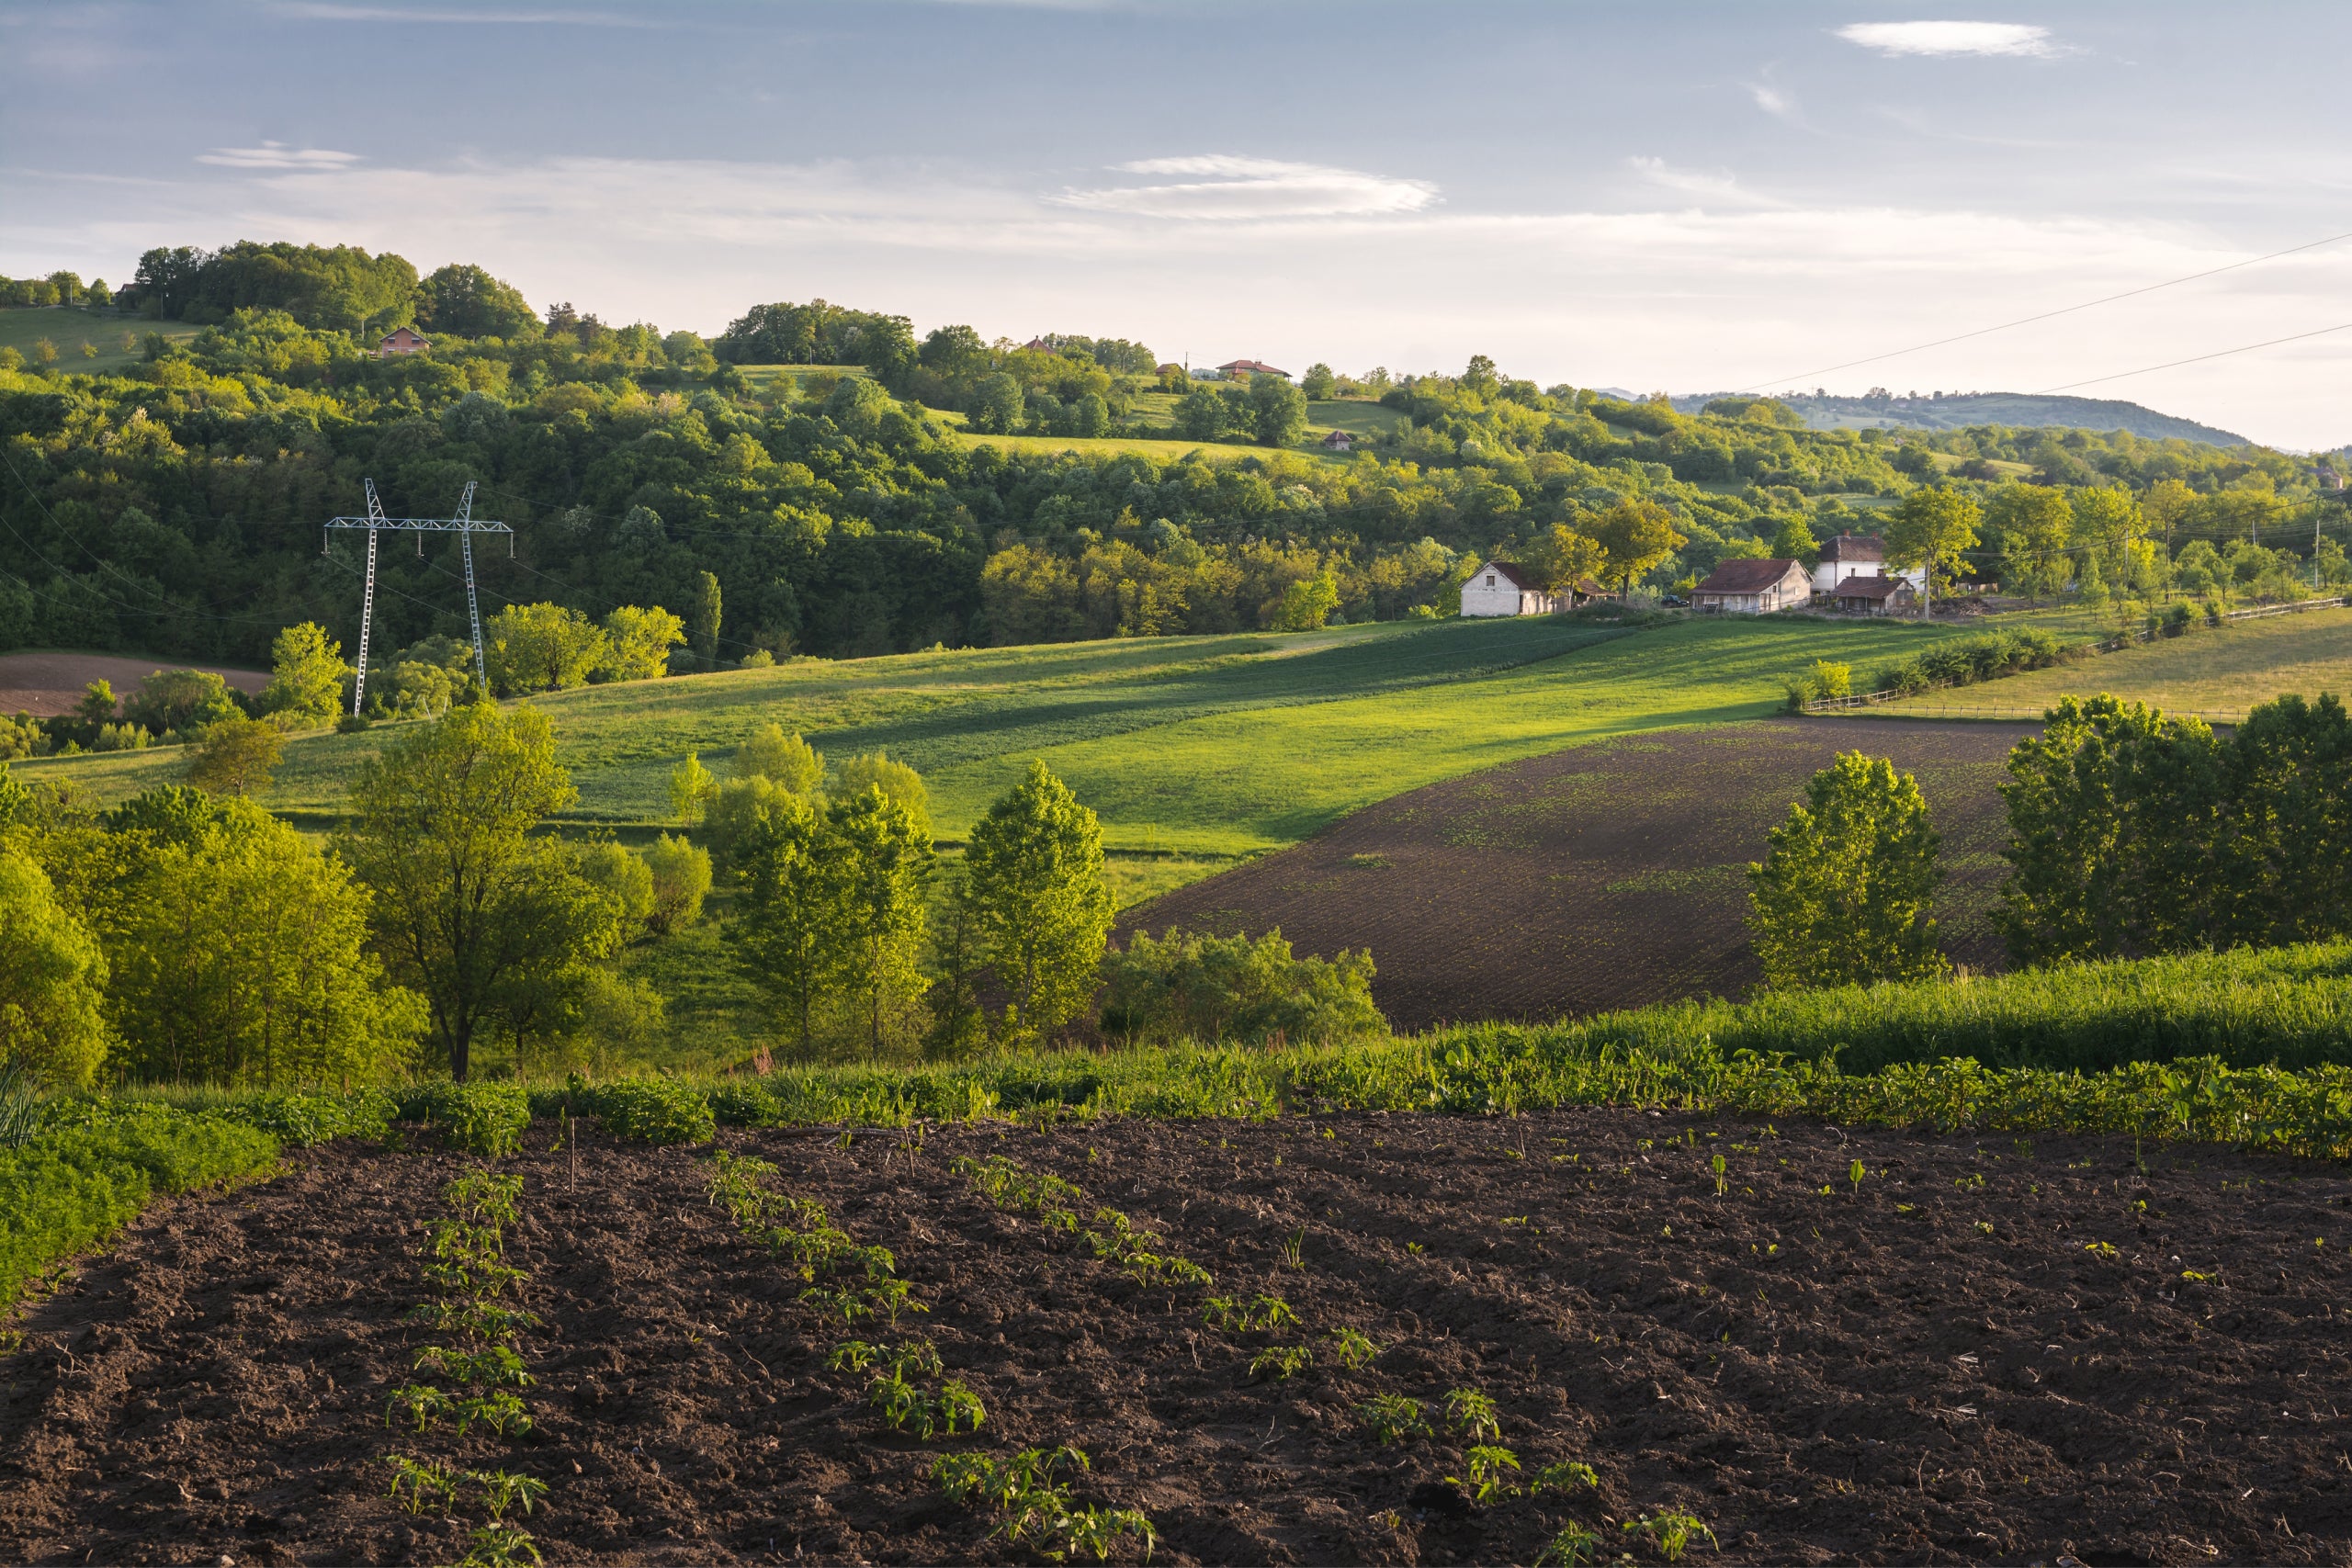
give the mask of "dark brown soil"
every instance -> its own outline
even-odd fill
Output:
[[[106,679],[119,699],[136,692],[146,675],[164,669],[199,669],[222,676],[230,686],[251,694],[260,693],[270,680],[269,672],[191,663],[187,661],[73,651],[33,651],[0,655],[0,715],[28,713],[36,716],[53,716],[71,712],[82,699],[89,682]]]
[[[1369,948],[1375,962],[1374,998],[1399,1029],[1479,1019],[1554,1019],[1691,997],[1744,995],[1761,978],[1746,931],[1746,864],[1764,858],[1767,832],[1781,822],[1813,774],[1843,750],[1862,750],[1916,774],[1940,832],[1947,879],[1937,910],[1950,957],[1982,972],[2004,967],[2004,949],[1985,919],[2007,867],[1998,856],[2007,821],[1997,792],[2008,750],[2036,726],[1817,718],[1761,721],[1642,735],[1579,747],[1401,795],[1359,811],[1307,842],[1170,894],[1127,914],[1121,928],[1260,932],[1277,926],[1302,954]]]
[[[383,1425],[384,1399],[425,1337],[401,1318],[418,1296],[416,1245],[455,1159],[332,1146],[266,1187],[163,1207],[28,1318],[0,1417],[0,1558],[49,1562],[448,1562],[463,1551],[462,1526],[387,1502],[387,1453],[434,1453],[535,1472],[554,1489],[529,1523],[550,1562],[1026,1562],[925,1479],[931,1451],[1076,1443],[1094,1459],[1080,1495],[1149,1512],[1164,1562],[1530,1562],[1560,1527],[1579,1520],[1643,1562],[1658,1556],[1622,1523],[1665,1507],[1695,1514],[1721,1541],[1690,1561],[2087,1562],[2343,1562],[2352,1540],[2352,1424],[2342,1414],[2351,1181],[2339,1170],[2168,1150],[2140,1169],[2129,1142],[1949,1138],[1596,1111],[1506,1119],[1363,1116],[1263,1124],[1122,1122],[1043,1132],[968,1127],[911,1137],[737,1134],[863,1242],[888,1245],[929,1314],[909,1320],[988,1404],[982,1437],[925,1446],[881,1431],[854,1377],[823,1368],[834,1330],[796,1301],[801,1283],[704,1203],[699,1155],[585,1143],[574,1190],[560,1156],[526,1153],[526,1221],[512,1254],[531,1274],[534,1440],[416,1438]],[[1285,1298],[1301,1325],[1273,1337],[1204,1327],[1199,1293],[1141,1289],[1033,1223],[987,1207],[949,1168],[957,1153],[998,1153],[1061,1174],[1216,1271],[1216,1294]],[[1410,1506],[1415,1488],[1463,1472],[1452,1440],[1380,1447],[1352,1408],[1382,1393],[1437,1404],[1460,1386],[1488,1392],[1521,1464],[1589,1462],[1599,1493],[1495,1500],[1458,1519]],[[1289,1382],[1252,1382],[1250,1359],[1274,1341],[1312,1346],[1316,1362]],[[1346,1325],[1385,1347],[1366,1371],[1341,1371],[1326,1336]]]

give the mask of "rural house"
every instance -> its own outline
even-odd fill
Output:
[[[402,325],[380,339],[377,351],[378,357],[388,357],[414,355],[427,351],[430,345],[429,340],[408,326]]]
[[[1726,559],[1691,594],[1693,607],[1704,612],[1744,614],[1769,614],[1810,604],[1813,582],[1801,564],[1792,558]]]
[[[1878,576],[1885,573],[1885,552],[1882,536],[1842,533],[1825,543],[1813,573],[1813,592],[1833,596],[1841,582],[1851,576]],[[1923,585],[1924,570],[1915,568],[1894,574],[1910,582],[1915,590]]]
[[[1516,563],[1496,560],[1484,561],[1463,585],[1460,614],[1466,617],[1481,617],[1546,615],[1566,606],[1557,603],[1554,594],[1539,585],[1530,569]]]
[[[1288,380],[1291,374],[1255,359],[1238,359],[1216,367],[1225,377],[1266,375]]]
[[[1351,450],[1353,437],[1351,433],[1340,430],[1332,430],[1322,439],[1321,446],[1328,450],[1345,453]]]
[[[1841,613],[1885,616],[1899,610],[1917,609],[1918,597],[1910,581],[1903,576],[1853,576],[1844,579],[1829,594],[1831,604]]]

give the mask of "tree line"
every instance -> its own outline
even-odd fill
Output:
[[[1991,919],[2022,966],[2346,939],[2352,930],[2352,718],[2335,696],[2286,695],[2256,708],[2225,739],[2200,721],[2104,695],[2064,698],[2046,715],[2043,731],[2014,747],[2007,762],[2007,876]],[[1912,777],[1857,751],[1815,775],[1785,823],[1771,831],[1767,859],[1749,867],[1751,934],[1769,985],[1802,987],[1927,978],[1946,972],[1931,909],[1943,874],[1928,804]]]

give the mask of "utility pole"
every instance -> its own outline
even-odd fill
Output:
[[[368,539],[362,615],[356,657],[353,715],[359,716],[363,705],[376,579],[379,534],[408,529],[417,534],[417,553],[422,558],[425,533],[457,533],[460,537],[469,623],[477,677],[488,689],[475,573],[470,541],[475,533],[507,535],[513,555],[513,531],[503,522],[470,519],[470,504],[477,486],[468,481],[453,518],[389,518],[383,512],[371,478],[364,481],[368,513],[364,516],[335,516],[323,525],[324,529],[348,528],[366,529]],[[327,542],[322,531],[322,553]]]

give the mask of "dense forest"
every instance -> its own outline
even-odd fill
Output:
[[[76,368],[44,337],[29,355],[0,347],[0,647],[66,646],[257,662],[281,626],[317,620],[348,643],[356,630],[360,540],[319,525],[358,510],[369,477],[393,514],[444,515],[475,479],[475,513],[514,526],[514,551],[481,558],[486,609],[551,600],[599,618],[626,604],[698,615],[706,660],[801,653],[844,658],[932,646],[1228,629],[1447,613],[1455,587],[1483,554],[1544,558],[1563,536],[1626,536],[1619,574],[1634,590],[1671,590],[1735,556],[1799,553],[1927,484],[1972,492],[1987,520],[1966,575],[2034,591],[2122,587],[2287,592],[2312,573],[2340,577],[2345,509],[2312,461],[2266,449],[2052,429],[1815,430],[1772,399],[1720,398],[1698,412],[1512,378],[1482,355],[1458,374],[1338,376],[1319,364],[1289,383],[1200,384],[1128,340],[1047,333],[1023,345],[816,301],[756,305],[718,338],[603,321],[565,302],[539,310],[478,267],[449,265],[421,278],[405,260],[353,249],[247,244],[148,252],[132,281],[110,290],[64,275],[0,285],[0,297],[60,310],[59,338],[82,334],[94,307],[144,351],[96,373]],[[454,544],[390,549],[374,643],[387,651],[462,628]],[[1405,417],[1342,457],[1308,449],[1300,434],[1337,400],[1372,400]],[[1057,452],[972,434],[1174,437],[1167,447]],[[429,354],[379,359],[375,340],[398,323],[430,334]],[[141,328],[172,320],[202,326],[192,338]],[[1258,443],[1257,456],[1187,443]]]

